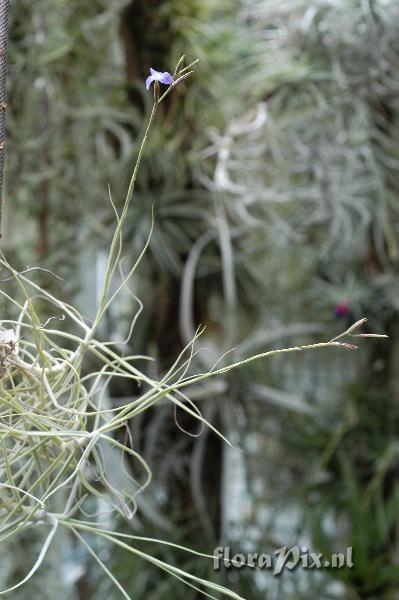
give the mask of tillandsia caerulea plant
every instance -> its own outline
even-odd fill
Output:
[[[177,64],[168,88],[161,96],[159,79],[154,79],[154,101],[122,210],[119,214],[111,198],[116,224],[109,252],[106,273],[96,315],[90,323],[73,307],[59,299],[35,282],[33,271],[17,272],[2,254],[0,263],[20,291],[12,297],[1,288],[0,293],[10,310],[10,318],[0,321],[0,477],[0,542],[21,534],[28,529],[37,528],[46,532],[42,547],[26,576],[6,589],[0,591],[0,595],[12,592],[29,581],[42,564],[57,531],[61,526],[72,533],[112,581],[123,597],[131,598],[90,542],[96,537],[118,546],[135,557],[144,559],[193,589],[211,598],[222,595],[239,600],[240,596],[224,587],[196,576],[140,550],[138,546],[143,541],[166,545],[208,559],[213,557],[172,543],[109,530],[95,518],[88,518],[87,511],[93,501],[99,500],[126,519],[133,519],[137,510],[137,498],[151,483],[151,470],[130,441],[122,443],[117,434],[126,427],[128,422],[163,400],[189,414],[229,443],[202,414],[190,398],[190,386],[214,376],[220,375],[254,361],[284,353],[294,353],[314,349],[357,349],[348,339],[363,337],[356,332],[365,320],[360,320],[341,334],[326,342],[266,351],[243,360],[194,375],[187,375],[200,329],[161,378],[156,381],[139,368],[139,361],[149,357],[118,354],[112,342],[101,342],[97,336],[98,327],[122,290],[127,289],[148,246],[154,224],[154,213],[152,209],[152,223],[145,246],[126,271],[120,270],[126,217],[133,198],[136,179],[148,136],[159,105],[178,84],[193,73],[192,64],[182,68],[184,57]],[[117,406],[107,406],[106,391],[111,381],[120,378],[137,384],[138,396]],[[119,457],[124,481],[116,483],[107,458],[111,452]],[[45,323],[40,323],[36,308],[37,302],[45,302],[53,316]],[[137,465],[133,478],[129,463]],[[136,320],[134,316],[130,330],[131,337]]]

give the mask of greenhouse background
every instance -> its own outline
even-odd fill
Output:
[[[0,437],[0,591],[12,588],[38,566],[25,583],[4,595],[14,599],[187,599],[228,597],[258,600],[399,599],[398,525],[399,503],[398,317],[399,295],[399,3],[392,0],[11,0],[9,22],[4,203],[1,244]],[[15,305],[35,308],[26,344],[25,361],[37,351],[45,373],[53,351],[72,362],[75,338],[67,336],[61,352],[48,342],[56,327],[66,331],[58,304],[50,304],[42,290],[77,310],[85,323],[97,322],[114,239],[118,251],[108,292],[116,296],[98,323],[95,339],[123,357],[135,356],[144,381],[167,382],[184,348],[189,351],[172,385],[201,373],[212,373],[187,386],[188,400],[162,395],[112,431],[115,442],[140,456],[152,472],[152,481],[131,502],[111,502],[108,496],[118,496],[143,474],[132,454],[119,455],[119,446],[101,438],[95,455],[77,454],[75,475],[83,490],[72,518],[119,535],[140,536],[131,552],[102,535],[67,524],[50,537],[34,502],[49,497],[34,481],[47,482],[46,459],[35,444],[50,409],[58,430],[70,415],[65,394],[51,395],[46,376],[39,384],[15,375],[3,333],[18,322]],[[295,568],[276,577],[272,570],[226,565],[215,571],[212,556],[216,547],[231,547],[231,553],[270,553],[295,546],[328,556],[353,548],[352,568]],[[85,408],[97,403],[106,427],[109,416],[142,398],[141,380],[122,376],[112,362],[101,375],[102,387]],[[156,95],[168,89],[157,83],[147,91],[145,83],[151,68],[172,73],[193,63],[191,75],[174,84],[158,108],[144,151],[121,236],[115,234]],[[78,371],[84,389],[98,370],[96,347]],[[306,346],[333,340],[332,346],[251,359],[270,350]],[[360,348],[333,347],[338,336],[364,317],[368,321],[343,340]],[[62,513],[69,483],[52,496],[54,516]],[[100,414],[87,413],[85,428],[94,429]],[[24,297],[26,277],[36,286],[31,300]],[[119,286],[137,258],[139,263],[127,285]],[[350,337],[378,332],[390,339]],[[23,476],[25,456],[33,474]],[[48,478],[62,478],[61,468]]]

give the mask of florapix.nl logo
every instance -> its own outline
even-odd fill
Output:
[[[233,554],[230,547],[220,546],[214,549],[213,556],[213,562],[214,570],[218,571],[223,566],[228,569],[233,568],[239,568],[247,567],[271,570],[274,576],[278,576],[282,574],[284,570],[292,571],[298,568],[309,569],[338,569],[351,568],[354,566],[353,557],[353,551],[352,547],[346,547],[345,552],[335,553],[328,556],[309,550],[306,546],[296,546],[290,547],[284,546],[275,550],[273,553],[237,553]]]

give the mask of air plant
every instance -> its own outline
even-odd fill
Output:
[[[230,443],[202,414],[190,397],[190,390],[198,383],[233,370],[252,362],[278,355],[317,349],[356,349],[355,345],[346,341],[365,321],[359,321],[343,333],[326,342],[265,351],[236,362],[228,363],[225,355],[210,370],[195,374],[187,373],[202,329],[198,330],[170,367],[158,381],[140,369],[140,362],[151,357],[120,354],[111,341],[101,341],[98,336],[99,325],[123,289],[128,289],[147,249],[154,225],[154,208],[147,207],[152,216],[146,244],[127,270],[120,269],[124,242],[124,226],[133,197],[137,175],[150,131],[160,104],[177,85],[192,74],[194,62],[182,69],[183,57],[178,63],[167,90],[161,96],[159,79],[154,79],[154,101],[122,210],[118,212],[111,196],[116,223],[110,248],[101,297],[94,319],[89,323],[77,309],[56,297],[43,286],[35,282],[33,269],[18,273],[1,254],[0,265],[16,285],[16,294],[10,295],[3,288],[0,292],[11,316],[0,321],[0,442],[1,448],[0,473],[0,541],[13,538],[34,527],[46,532],[42,548],[25,577],[0,593],[12,592],[28,582],[42,564],[57,532],[61,528],[71,532],[87,550],[125,598],[130,596],[89,542],[93,536],[114,544],[133,556],[147,561],[191,588],[213,598],[213,592],[238,600],[240,596],[224,587],[196,576],[138,549],[140,540],[169,546],[208,559],[213,557],[170,542],[127,534],[107,529],[98,520],[85,518],[91,500],[99,500],[126,520],[134,519],[137,509],[137,498],[151,483],[151,470],[141,455],[135,451],[130,440],[122,443],[117,436],[130,421],[163,400],[187,413],[221,437],[225,442]],[[117,378],[136,384],[138,396],[118,406],[108,406],[105,401],[106,389]],[[119,458],[125,481],[123,486],[115,486],[106,457],[109,452],[115,452]],[[44,324],[40,322],[37,307],[40,303],[51,316]],[[133,333],[136,320],[133,316],[129,338]],[[136,465],[134,476],[128,463]]]

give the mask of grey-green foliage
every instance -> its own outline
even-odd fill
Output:
[[[264,382],[291,392],[292,409],[274,408],[281,398],[269,387],[253,389],[249,397],[268,401],[270,409],[253,408],[252,427],[263,430],[265,438],[257,437],[258,448],[250,462],[254,478],[263,489],[255,503],[260,509],[266,504],[270,512],[266,531],[275,531],[276,516],[296,514],[297,520],[292,532],[294,539],[311,534],[312,543],[327,554],[334,547],[352,544],[359,561],[351,572],[327,574],[346,583],[336,597],[389,597],[397,587],[395,560],[398,499],[395,477],[397,461],[396,441],[398,428],[395,394],[397,383],[396,371],[398,227],[398,108],[399,17],[397,2],[303,2],[296,0],[279,3],[264,1],[246,3],[245,12],[257,50],[250,49],[245,59],[248,85],[260,103],[266,101],[267,119],[261,129],[236,137],[226,174],[233,185],[228,204],[230,222],[242,224],[242,200],[247,197],[248,218],[258,219],[258,246],[265,257],[253,267],[262,272],[265,329],[284,330],[287,322],[299,318],[331,323],[335,303],[348,298],[352,313],[364,315],[390,333],[392,340],[351,365],[342,355],[332,362],[328,354],[276,364],[264,376]],[[294,592],[289,581],[281,579],[279,591],[299,598],[301,583]],[[305,597],[320,597],[310,577]],[[299,411],[304,400],[312,410],[310,418]],[[241,251],[247,254],[252,231]],[[243,124],[251,118],[250,114],[241,118]]]
[[[122,45],[119,35],[121,12],[127,2],[27,2],[22,0],[13,4],[11,23],[8,129],[9,133],[7,174],[9,227],[6,239],[15,238],[15,249],[21,266],[39,262],[65,276],[70,290],[81,286],[77,273],[78,251],[83,247],[90,231],[93,245],[110,237],[109,224],[114,215],[108,201],[108,182],[118,208],[137,152],[136,139],[140,136],[152,97],[144,91],[143,79],[132,84],[137,90],[139,109],[128,104],[122,61]],[[205,139],[202,129],[207,122],[214,123],[216,118],[208,109],[217,103],[216,117],[223,124],[223,98],[229,94],[230,82],[219,75],[222,71],[231,67],[233,59],[225,47],[234,38],[233,19],[214,21],[212,17],[221,12],[228,16],[229,2],[215,10],[211,2],[174,2],[164,6],[164,19],[173,17],[173,48],[167,57],[161,56],[169,70],[182,49],[192,57],[198,50],[202,63],[200,74],[201,84],[186,89],[184,108],[172,103],[155,131],[142,172],[135,206],[131,212],[131,244],[136,253],[141,251],[150,225],[150,206],[153,199],[157,198],[159,226],[151,242],[151,254],[162,268],[177,275],[191,244],[215,217],[208,193],[193,177]],[[151,269],[144,279],[144,287],[149,286],[148,300],[153,297]],[[37,587],[45,587],[46,571],[36,575]],[[188,195],[193,202],[187,207]],[[150,52],[149,60],[157,60]],[[148,28],[148,37],[155,34]],[[169,50],[171,38],[166,40]]]
[[[183,143],[184,159],[177,154],[175,140],[170,148],[153,139],[160,152],[149,160],[144,190],[137,212],[149,196],[157,199],[160,222],[151,251],[164,271],[183,275],[193,295],[182,294],[179,306],[182,336],[194,330],[193,303],[200,298],[212,341],[218,350],[239,341],[238,355],[294,335],[301,341],[323,326],[332,327],[334,304],[348,298],[351,311],[385,327],[397,308],[395,266],[397,259],[397,210],[396,205],[397,135],[396,80],[398,19],[395,3],[327,2],[249,2],[242,6],[242,20],[228,25],[238,33],[219,49],[216,44],[208,50],[207,75],[185,98],[185,113],[201,126],[193,146]],[[318,355],[310,360],[280,361],[270,369],[248,371],[238,380],[247,407],[258,396],[278,404],[278,388],[285,388],[316,412],[316,425],[293,421],[303,435],[290,436],[291,450],[286,448],[285,412],[276,414],[266,432],[268,440],[274,431],[277,451],[270,469],[279,462],[287,466],[270,502],[278,502],[298,484],[295,471],[306,472],[305,456],[314,458],[335,440],[334,428],[351,431],[362,407],[345,401],[351,393],[340,386],[371,371],[368,362],[345,358],[332,361],[329,355]],[[150,271],[140,284],[146,291],[147,314],[159,316],[158,297],[147,293],[157,288]],[[218,32],[218,19],[209,26],[201,21],[202,16],[183,31],[187,39],[196,40],[203,32]],[[167,274],[162,293],[167,297],[177,284]],[[255,411],[256,424],[267,422],[271,411]],[[275,389],[252,388],[253,379],[273,385]],[[141,234],[132,212],[132,242]],[[310,454],[297,443],[302,439]],[[229,400],[236,397],[230,386]],[[319,440],[315,449],[309,441]],[[302,510],[299,497],[295,508]],[[189,266],[195,269],[189,279]]]
[[[127,140],[124,125],[134,119],[134,113],[125,103],[121,48],[118,35],[120,2],[38,1],[15,0],[11,6],[7,125],[8,129],[6,174],[7,179],[5,244],[13,251],[17,265],[45,263],[67,277],[69,291],[81,286],[75,277],[82,223],[86,231],[93,214],[104,212],[108,201],[107,183],[116,179],[120,160],[131,159],[131,140]],[[44,565],[27,588],[13,592],[16,598],[24,598],[28,595],[63,598],[62,594],[68,594],[66,582],[60,576],[60,569],[65,560],[65,535],[63,546],[56,542]],[[1,589],[26,571],[40,547],[34,533],[20,542],[1,545]],[[39,224],[41,211],[46,224]]]
[[[278,5],[268,2],[247,3],[257,49],[247,56],[248,86],[261,98],[267,97],[268,120],[255,148],[262,155],[254,162],[244,160],[252,147],[244,144],[238,149],[244,159],[230,168],[240,184],[247,185],[253,200],[252,213],[265,225],[267,238],[274,249],[274,260],[281,260],[280,248],[285,256],[300,253],[301,268],[310,267],[315,289],[314,296],[307,295],[312,311],[324,302],[327,308],[340,298],[349,297],[353,310],[375,315],[392,305],[388,290],[393,281],[380,273],[385,269],[390,270],[397,260],[397,188],[398,152],[397,79],[399,22],[396,2],[314,2],[311,6],[299,0]],[[254,193],[253,179],[257,180],[258,190]],[[239,195],[236,202],[239,207],[243,197]],[[323,280],[316,285],[317,276]]]
[[[245,3],[165,1],[157,12],[158,26],[143,22],[142,71],[132,86],[136,94],[134,106],[128,103],[122,69],[122,49],[118,29],[123,2],[23,2],[15,2],[12,22],[8,164],[8,204],[24,215],[22,232],[36,225],[39,205],[47,195],[50,203],[51,264],[69,261],[67,245],[81,232],[98,231],[101,238],[110,237],[108,225],[114,216],[106,198],[108,181],[118,207],[151,98],[142,85],[148,65],[170,69],[181,53],[201,58],[197,80],[182,91],[178,102],[171,100],[158,121],[140,177],[135,203],[129,214],[129,242],[135,256],[141,249],[150,224],[149,204],[156,200],[157,224],[148,256],[140,270],[139,293],[146,302],[146,318],[132,345],[147,348],[152,324],[160,319],[160,298],[173,296],[183,274],[195,297],[217,350],[241,341],[237,351],[240,357],[286,336],[320,330],[320,321],[329,324],[334,303],[347,297],[356,316],[365,313],[379,322],[396,308],[397,283],[390,268],[396,259],[397,89],[397,16],[394,2],[319,2],[249,0]],[[255,396],[249,385],[254,378],[280,387],[284,378],[293,392],[299,379],[312,399],[321,400],[313,376],[325,381],[325,363],[322,357],[288,368],[250,371],[240,380],[247,401]],[[192,329],[193,300],[187,293],[174,315],[180,310],[182,338]],[[187,266],[203,243],[190,282]],[[290,466],[293,455],[280,454],[276,458]],[[31,263],[28,249],[23,249],[21,261]],[[281,438],[284,449],[284,427],[276,416]],[[340,367],[334,365],[331,383]],[[322,437],[321,447],[332,430]],[[174,320],[168,330],[177,328]],[[126,311],[131,315],[130,299]]]
[[[334,304],[347,298],[356,316],[366,314],[377,322],[382,315],[392,314],[398,305],[392,292],[398,286],[392,270],[397,261],[397,110],[398,16],[395,2],[318,2],[311,4],[295,0],[278,4],[271,2],[246,2],[243,11],[248,30],[248,49],[241,62],[242,76],[237,91],[248,90],[242,114],[217,135],[213,136],[216,167],[208,162],[209,187],[217,190],[217,201],[224,206],[234,249],[235,273],[240,299],[257,296],[259,314],[264,316],[266,331],[274,322],[301,319],[330,321]]]
[[[174,70],[175,81],[161,97],[156,85],[152,109],[140,147],[121,213],[116,212],[116,221],[95,318],[88,324],[74,307],[58,299],[30,278],[35,269],[20,274],[1,256],[2,269],[9,272],[20,292],[11,296],[2,288],[1,294],[8,307],[8,318],[1,322],[1,367],[0,388],[2,401],[1,472],[1,539],[9,541],[37,528],[45,529],[47,533],[33,566],[16,582],[9,584],[0,593],[10,593],[26,584],[40,568],[59,529],[72,533],[125,598],[130,598],[125,586],[116,579],[103,559],[90,545],[91,536],[122,548],[134,558],[145,559],[192,589],[205,594],[204,588],[240,600],[240,596],[219,585],[187,573],[131,545],[133,540],[184,550],[182,545],[107,530],[98,513],[88,514],[93,501],[128,520],[133,519],[138,509],[137,497],[151,483],[151,470],[146,461],[132,446],[129,434],[125,443],[118,442],[117,433],[135,417],[154,406],[161,399],[168,400],[218,433],[181,389],[234,369],[239,363],[196,376],[186,375],[192,356],[195,339],[183,349],[161,381],[155,382],[134,364],[148,357],[117,354],[111,341],[103,343],[96,339],[98,328],[109,308],[134,275],[148,246],[148,241],[138,258],[130,261],[128,269],[114,290],[112,286],[124,245],[124,226],[133,197],[138,172],[148,137],[163,99],[194,71],[182,67],[183,57]],[[111,381],[120,378],[135,384],[144,393],[117,406],[107,404],[107,388]],[[57,314],[41,324],[35,308],[38,298]],[[308,348],[343,347],[340,343],[331,340]],[[75,349],[69,350],[55,341],[59,338],[70,341]],[[90,367],[89,357],[103,365]],[[141,475],[130,472],[134,462]],[[213,557],[189,550],[193,556]],[[66,320],[65,329],[53,322]],[[271,356],[272,352],[251,359]],[[15,319],[10,318],[14,312],[19,316]]]
[[[201,153],[208,140],[208,126],[224,127],[240,101],[231,95],[231,84],[235,77],[236,67],[234,62],[240,51],[242,42],[236,27],[236,3],[219,3],[217,7],[211,2],[185,2],[173,1],[165,3],[157,15],[159,30],[165,28],[166,34],[160,39],[150,36],[154,7],[142,16],[141,27],[146,33],[136,43],[147,42],[142,50],[143,60],[159,68],[169,68],[181,54],[187,54],[188,59],[199,58],[197,80],[181,92],[181,107],[177,108],[176,101],[172,99],[168,102],[158,131],[150,143],[150,150],[140,175],[138,201],[132,209],[131,218],[131,235],[133,247],[137,249],[142,244],[142,213],[148,214],[148,205],[155,200],[159,223],[150,246],[150,254],[156,262],[157,268],[170,273],[175,277],[180,275],[186,257],[194,241],[213,226],[215,215],[211,196],[198,177],[202,159]],[[145,96],[147,107],[150,100]]]
[[[11,219],[6,239],[23,238],[24,244],[18,248],[22,263],[32,264],[38,258],[64,272],[71,282],[71,267],[76,259],[72,251],[80,235],[79,228],[87,233],[87,224],[93,225],[92,216],[103,212],[108,200],[107,184],[115,181],[120,164],[132,150],[125,131],[125,124],[135,118],[133,109],[128,111],[125,101],[122,52],[118,34],[120,3],[52,1],[31,2],[17,0],[12,3],[10,27],[9,87],[7,179],[7,209]]]

